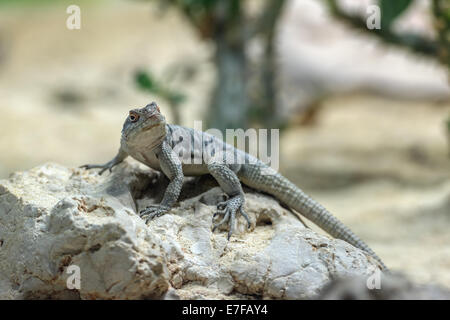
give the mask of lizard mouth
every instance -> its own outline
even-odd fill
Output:
[[[149,126],[144,127],[142,128],[142,132],[148,131],[156,127],[161,125],[161,122],[160,122],[153,124]]]

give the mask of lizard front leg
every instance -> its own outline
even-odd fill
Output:
[[[184,175],[183,177],[182,166],[180,160],[167,143],[165,141],[156,149],[156,154],[159,160],[161,170],[170,180],[170,182],[159,205],[152,205],[148,206],[139,213],[140,217],[147,223],[155,217],[159,217],[168,212],[178,199],[183,183]]]
[[[113,167],[124,161],[124,159],[129,155],[121,148],[120,148],[117,155],[111,160],[104,164],[87,164],[80,167],[88,170],[90,169],[99,168],[103,169],[98,173],[101,175],[108,169],[111,173]]]
[[[229,239],[234,231],[236,214],[239,211],[246,220],[248,224],[249,229],[251,225],[250,220],[243,207],[245,202],[245,199],[241,184],[235,172],[239,170],[240,165],[228,165],[219,161],[211,161],[208,165],[208,170],[217,181],[223,190],[230,198],[226,201],[222,202],[217,205],[218,211],[213,215],[213,219],[218,215],[224,215],[223,219],[219,223],[214,224],[213,231],[221,225],[227,222],[229,223],[229,230],[227,238]]]

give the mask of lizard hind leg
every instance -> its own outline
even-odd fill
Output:
[[[213,225],[213,231],[221,225],[228,222],[229,226],[228,238],[229,240],[234,231],[236,217],[236,213],[240,212],[247,221],[249,228],[251,225],[250,220],[243,208],[245,201],[245,199],[241,184],[235,172],[239,170],[239,166],[228,165],[218,162],[210,162],[208,165],[208,170],[217,181],[225,193],[229,196],[228,200],[221,202],[217,205],[218,210],[213,216],[213,221],[216,216],[223,215],[223,219],[217,223]]]

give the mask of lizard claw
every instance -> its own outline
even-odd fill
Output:
[[[80,168],[88,170],[97,168],[102,169],[99,171],[99,175],[101,175],[107,170],[109,170],[110,174],[112,172],[112,168],[116,165],[114,162],[108,162],[108,163],[100,165],[93,164],[89,164],[83,165],[78,168]]]
[[[242,216],[246,219],[247,223],[247,228],[249,229],[251,227],[251,223],[248,215],[244,210],[242,205],[240,208],[240,212]]]
[[[144,220],[147,225],[149,221],[150,221],[156,217],[159,217],[163,215],[169,211],[171,209],[167,206],[161,205],[151,205],[149,206],[148,206],[144,209],[140,211],[139,216]]]
[[[224,201],[217,204],[217,209],[223,211],[227,206],[227,201]]]
[[[215,217],[220,214],[226,214],[224,212],[220,211],[214,213],[212,219],[213,217],[213,222],[215,218]]]
[[[224,216],[222,220],[213,225],[212,233],[220,226],[227,222],[229,223],[229,231],[227,237],[228,241],[229,240],[234,231],[235,227],[235,220],[237,211],[239,211],[246,220],[249,229],[251,225],[248,215],[243,208],[244,201],[244,196],[239,195],[223,202],[220,202],[216,207],[220,210],[213,214],[213,220],[218,215],[222,215]]]
[[[230,211],[231,210],[227,210],[223,211],[219,211],[215,213],[214,213],[213,217],[213,221],[217,215],[222,214],[224,215],[224,218],[219,222],[213,225],[213,227],[212,231],[214,232],[219,226],[223,224],[229,219]]]

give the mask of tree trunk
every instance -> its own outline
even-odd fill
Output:
[[[264,11],[256,25],[256,32],[255,36],[259,36],[262,38],[264,50],[260,61],[256,61],[256,68],[255,72],[256,78],[255,90],[251,95],[251,106],[260,110],[258,117],[259,123],[268,128],[278,128],[283,122],[280,116],[279,110],[277,110],[276,89],[275,81],[277,72],[276,73],[275,48],[274,42],[276,35],[276,31],[277,23],[283,11],[285,0],[271,0],[266,3]]]
[[[275,75],[274,47],[275,27],[284,5],[285,0],[268,0],[262,14],[257,21],[249,21],[245,16],[241,1],[237,0],[218,2],[213,11],[213,18],[207,21],[214,21],[210,29],[214,31],[210,36],[215,45],[215,64],[217,68],[217,81],[208,118],[208,125],[223,131],[227,128],[246,128],[250,125],[249,117],[257,124],[272,128],[279,126],[280,120],[276,111],[276,92],[274,83]],[[264,45],[264,52],[261,58],[254,62],[256,69],[250,72],[250,63],[246,54],[246,44],[251,39],[258,36],[262,38]]]
[[[435,18],[435,23],[434,23],[438,35],[439,47],[438,53],[442,63],[444,63],[450,71],[450,5],[447,0],[433,0],[433,10]]]
[[[215,59],[215,63],[217,67],[217,77],[216,86],[208,119],[208,126],[224,131],[227,128],[245,128],[247,125],[248,99],[246,82],[247,76],[247,61],[242,43],[230,43],[222,33],[213,39],[216,45]]]

